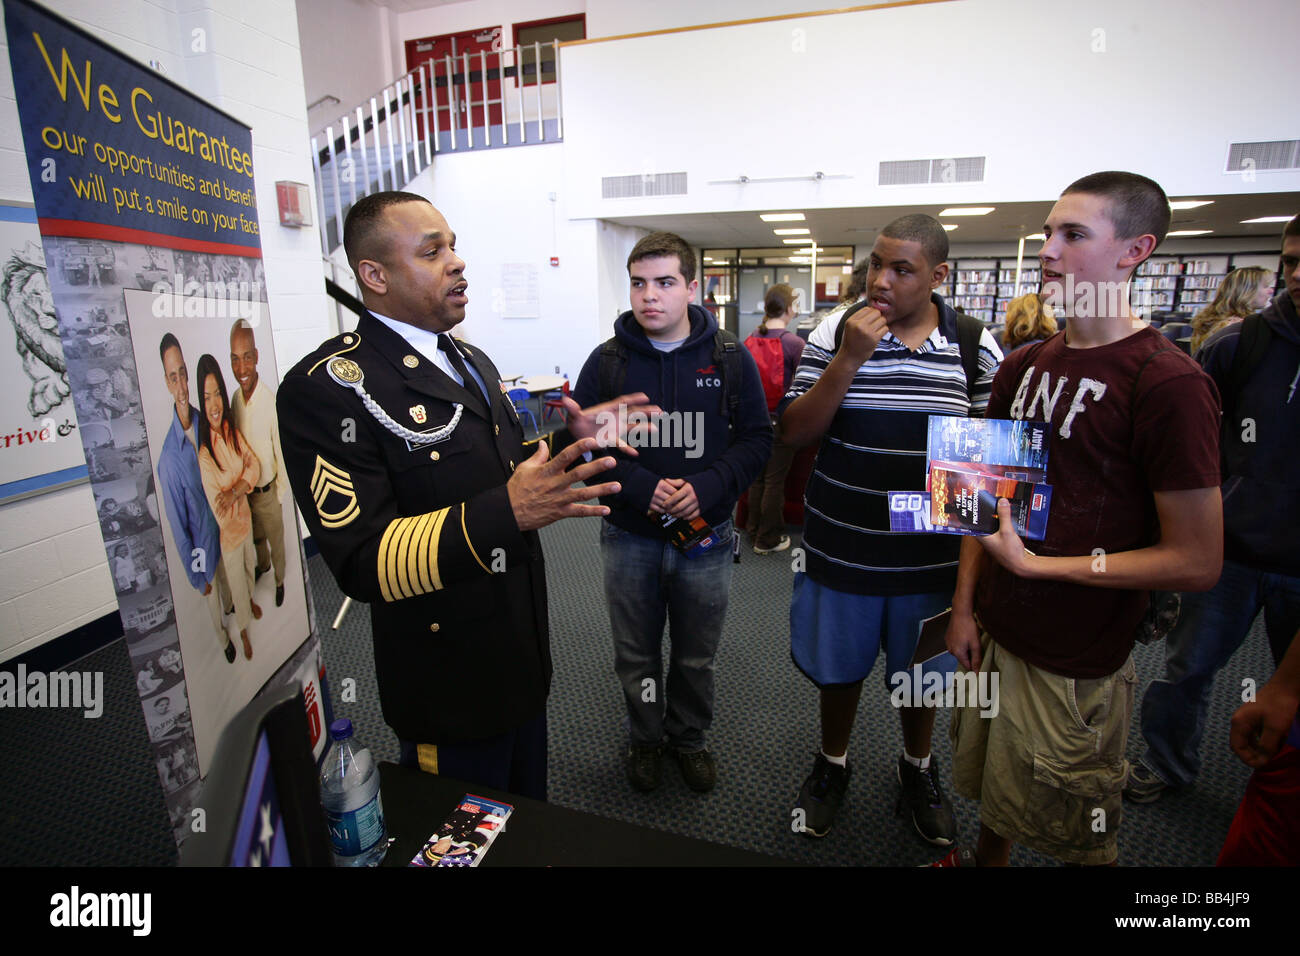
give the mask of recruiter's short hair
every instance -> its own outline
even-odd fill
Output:
[[[1082,193],[1100,196],[1107,200],[1106,213],[1113,225],[1117,239],[1129,239],[1148,234],[1155,235],[1157,248],[1164,240],[1170,225],[1172,212],[1167,196],[1160,185],[1148,177],[1126,171],[1105,171],[1084,176],[1068,186],[1061,194]]]
[[[678,235],[667,232],[655,232],[638,241],[628,257],[627,266],[630,271],[631,264],[645,259],[675,256],[679,259],[680,273],[688,284],[695,279],[696,269],[695,255],[689,245]]]
[[[929,265],[935,266],[947,260],[949,249],[949,243],[946,231],[937,219],[925,214],[910,214],[895,219],[889,223],[880,231],[879,235],[898,240],[916,242],[920,244]]]
[[[432,205],[427,198],[415,193],[403,191],[382,191],[365,196],[357,201],[348,212],[344,224],[343,242],[348,263],[355,273],[359,262],[367,258],[378,258],[383,249],[385,240],[379,227],[385,211],[390,207],[410,202],[422,202]]]
[[[1283,243],[1288,237],[1300,236],[1300,213],[1288,222],[1284,228],[1282,235]]]

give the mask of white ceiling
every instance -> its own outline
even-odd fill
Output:
[[[937,216],[944,206],[902,206],[798,210],[772,209],[761,212],[804,211],[806,222],[763,223],[757,211],[695,214],[605,217],[609,221],[631,226],[676,232],[694,246],[711,248],[780,246],[782,237],[774,236],[775,228],[806,227],[819,245],[870,245],[879,229],[897,216],[920,212]],[[1271,193],[1250,195],[1175,197],[1170,199],[1214,199],[1213,204],[1174,213],[1171,229],[1213,229],[1200,239],[1241,237],[1261,239],[1261,249],[1278,245],[1283,224],[1244,225],[1240,220],[1273,215],[1294,215],[1300,212],[1300,193]],[[950,242],[1016,242],[1020,237],[1039,233],[1055,200],[996,204],[994,212],[984,216],[943,218],[944,222],[957,224],[958,228],[949,232]]]

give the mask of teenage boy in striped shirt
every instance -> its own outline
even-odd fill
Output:
[[[1002,353],[986,328],[970,338],[970,350],[978,349],[978,368],[969,387],[960,349],[957,314],[934,292],[948,277],[948,239],[941,223],[927,215],[907,215],[885,225],[872,247],[866,283],[867,304],[845,319],[843,311],[828,316],[810,336],[786,399],[782,423],[784,439],[795,446],[823,440],[807,489],[803,548],[806,570],[796,571],[790,617],[793,661],[819,689],[823,745],[796,803],[796,820],[807,835],[825,836],[845,795],[851,774],[846,751],[862,686],[883,646],[886,653],[886,687],[901,680],[914,684],[900,712],[905,750],[897,762],[903,800],[920,835],[935,845],[950,845],[956,837],[952,811],[929,750],[935,710],[919,703],[922,693],[910,670],[922,620],[948,608],[956,578],[959,539],[949,535],[891,533],[886,491],[923,491],[929,415],[982,416]],[[950,673],[956,664],[946,653],[925,668]]]

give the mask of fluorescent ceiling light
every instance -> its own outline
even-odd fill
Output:
[[[786,228],[782,229],[773,229],[774,235],[783,236],[809,235],[811,230],[807,228]]]
[[[1187,210],[1197,208],[1215,202],[1211,200],[1178,200],[1169,202],[1172,210]]]
[[[994,211],[996,207],[954,207],[943,210],[939,213],[939,217],[958,216],[979,216],[986,215]]]
[[[953,224],[942,224],[944,229],[947,231],[952,231],[957,229],[959,225]]]
[[[1025,241],[1046,241],[1046,235],[1041,233],[1030,235],[1025,237]]]
[[[805,221],[805,214],[801,212],[794,212],[792,213],[776,213],[760,214],[760,219],[765,222],[782,222]]]
[[[810,245],[815,243],[815,240],[808,238],[800,238],[790,239],[788,238],[783,240],[783,244],[796,245]]]
[[[1180,237],[1202,235],[1212,232],[1212,230],[1206,229],[1199,230],[1180,230],[1168,232],[1165,236],[1169,237]]]
[[[1285,223],[1290,221],[1294,217],[1290,216],[1267,216],[1248,220],[1240,221],[1245,224]]]

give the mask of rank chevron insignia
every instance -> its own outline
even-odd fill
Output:
[[[346,526],[358,516],[360,511],[352,481],[348,473],[324,460],[321,456],[317,455],[310,487],[323,528],[332,530]],[[338,497],[331,502],[331,495]]]

